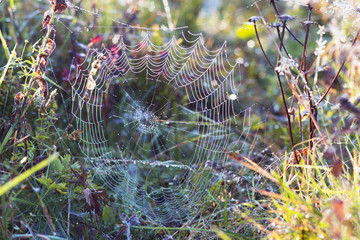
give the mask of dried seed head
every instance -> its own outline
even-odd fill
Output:
[[[295,16],[291,16],[287,14],[282,15],[276,17],[282,22],[293,21],[295,20]]]
[[[269,4],[271,5],[271,4],[281,1],[279,0],[269,0]]]
[[[262,17],[260,16],[253,16],[249,18],[248,21],[252,23],[254,23],[262,19]]]
[[[277,21],[272,23],[271,23],[268,25],[272,28],[276,28],[284,26],[283,25],[283,24]]]
[[[45,107],[47,109],[49,108],[54,101],[57,94],[57,89],[53,90],[50,94],[49,99],[46,104]]]
[[[303,25],[308,25],[317,24],[317,22],[313,21],[305,21],[300,23]]]

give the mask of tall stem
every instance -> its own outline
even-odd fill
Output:
[[[313,139],[315,135],[315,132],[316,128],[314,122],[315,120],[316,122],[317,115],[317,111],[316,106],[314,106],[312,99],[310,85],[308,79],[307,63],[306,59],[307,51],[307,47],[309,36],[310,28],[310,24],[312,23],[308,23],[307,25],[306,23],[306,31],[305,40],[303,48],[303,52],[299,70],[303,73],[305,81],[307,95],[308,97],[308,101],[310,109],[310,113],[308,113],[313,115],[314,119],[310,118],[309,121],[309,148],[311,151],[314,145]],[[309,12],[308,17],[308,21],[311,21],[311,18],[312,8],[310,4],[308,6]]]
[[[266,60],[271,67],[274,71],[277,77],[278,82],[280,89],[284,107],[287,118],[287,122],[290,139],[292,149],[296,163],[299,163],[299,161],[297,156],[294,142],[293,137],[291,122],[291,120],[287,105],[286,103],[286,99],[285,95],[281,81],[280,75],[279,75],[278,71],[276,71],[274,67],[271,63],[266,54],[261,43],[256,26],[256,22],[254,22],[254,28],[256,36],[258,42],[262,52]]]

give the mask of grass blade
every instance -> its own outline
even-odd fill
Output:
[[[49,165],[52,161],[56,160],[59,156],[58,152],[53,154],[46,159],[19,175],[0,187],[0,196],[1,196],[22,182],[36,172],[44,168]]]
[[[2,34],[1,28],[0,30],[0,39],[2,43],[2,45],[4,49],[5,54],[8,61],[9,61],[10,56],[8,48],[5,40]]]

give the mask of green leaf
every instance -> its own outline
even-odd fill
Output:
[[[102,217],[104,222],[107,223],[113,224],[115,221],[115,216],[113,212],[110,207],[106,205],[103,209],[102,213]]]
[[[64,168],[64,170],[68,170],[69,168],[69,164],[71,157],[72,156],[68,154],[66,155],[64,156],[66,157],[61,157],[62,164]]]
[[[51,181],[53,180],[45,176],[41,176],[43,177],[37,179],[37,181],[41,184],[45,186],[50,190],[48,191],[55,190],[62,194],[68,194],[66,193],[68,192],[63,190],[67,190],[66,183],[58,183]]]
[[[36,179],[39,183],[49,188],[53,181],[49,178],[43,175],[41,178]]]
[[[76,169],[80,169],[80,164],[77,162],[76,162],[72,164],[71,167],[71,168]]]
[[[52,165],[53,165],[55,170],[61,172],[64,170],[64,166],[62,162],[61,163],[60,159],[58,159],[54,161]]]

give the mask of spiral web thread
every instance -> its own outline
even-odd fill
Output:
[[[223,166],[229,160],[225,150],[239,137],[233,135],[233,128],[237,124],[235,119],[238,115],[233,108],[237,101],[235,79],[238,75],[236,70],[239,64],[231,65],[227,59],[225,45],[215,51],[205,48],[202,34],[194,35],[183,29],[174,31],[169,41],[163,45],[157,45],[152,42],[154,31],[134,29],[144,37],[132,44],[127,35],[120,36],[117,45],[110,50],[105,48],[101,51],[90,51],[81,66],[77,67],[76,80],[72,84],[72,112],[76,120],[76,129],[83,131],[79,145],[82,152],[95,170],[96,176],[100,177],[106,186],[114,190],[125,207],[141,212],[152,220],[165,224],[180,223],[190,219],[198,210],[201,203],[215,193],[212,186],[223,176],[208,170],[206,162],[211,161]],[[111,103],[111,109],[107,110],[109,95],[118,100]],[[161,90],[171,88],[167,95],[162,96]],[[141,92],[135,85],[141,81]],[[181,38],[184,44],[178,44]],[[180,32],[179,39],[175,36]]]

